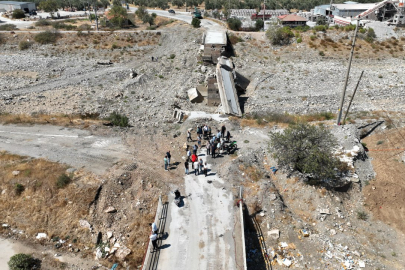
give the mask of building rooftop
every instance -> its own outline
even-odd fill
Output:
[[[225,31],[207,31],[205,39],[205,44],[219,44],[226,45],[227,43],[227,37]]]
[[[283,21],[305,21],[306,23],[307,19],[298,15],[294,14],[290,14],[285,16],[281,18],[280,18],[281,16],[278,17]]]
[[[7,4],[12,5],[21,4],[25,4],[34,3],[32,2],[26,2],[10,1],[0,1],[0,4]]]
[[[371,9],[380,3],[365,3],[363,4],[333,4],[332,6],[340,10],[366,10]]]

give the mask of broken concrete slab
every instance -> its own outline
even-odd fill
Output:
[[[188,95],[190,101],[194,103],[199,103],[203,101],[203,97],[202,96],[197,89],[198,88],[192,88],[187,91]]]
[[[131,253],[131,250],[125,246],[121,246],[118,250],[115,255],[118,259],[122,261],[126,259],[125,258]]]
[[[269,231],[268,230],[267,235],[273,238],[274,239],[278,239],[280,236],[280,231],[278,229],[274,229]]]
[[[330,215],[330,210],[328,209],[321,209],[319,210],[320,214],[325,214]]]
[[[91,225],[88,221],[84,220],[79,220],[79,223],[80,227],[89,229],[90,231],[91,229]]]

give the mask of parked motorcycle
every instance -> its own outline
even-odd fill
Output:
[[[237,141],[232,141],[228,146],[227,144],[226,150],[227,148],[227,153],[230,154],[231,152],[236,150],[237,148]]]

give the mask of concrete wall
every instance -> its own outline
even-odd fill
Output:
[[[210,61],[215,64],[217,63],[217,58],[221,56],[222,51],[226,50],[224,49],[226,48],[222,45],[218,44],[205,44],[204,47],[203,60],[208,61]]]
[[[20,3],[14,4],[4,4],[0,3],[0,9],[5,9],[7,11],[12,11],[16,9],[19,9],[24,10],[26,7],[29,11],[36,10],[35,3],[24,3],[18,4]]]
[[[219,91],[216,78],[209,78],[208,81],[208,85],[207,104],[209,106],[218,106],[221,102]]]

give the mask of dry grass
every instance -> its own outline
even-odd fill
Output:
[[[12,114],[0,114],[0,123],[5,124],[49,124],[61,126],[76,126],[87,127],[93,124],[100,124],[102,120],[98,120],[98,114],[74,115],[57,115],[37,114],[33,115],[19,114],[18,115]]]
[[[82,231],[78,230],[78,220],[87,217],[89,205],[94,196],[97,185],[85,183],[85,178],[74,177],[73,182],[63,189],[58,189],[56,185],[56,181],[59,176],[65,172],[67,166],[41,159],[36,159],[9,154],[6,152],[0,152],[0,188],[1,192],[0,199],[0,211],[3,215],[3,220],[12,226],[25,231],[28,235],[33,236],[40,232],[46,232],[50,238],[57,236],[61,238],[79,239],[85,242],[89,242],[91,236],[88,231]],[[22,184],[25,190],[19,195],[14,192],[16,184]],[[19,175],[13,175],[13,171],[19,171]]]
[[[320,113],[304,115],[283,114],[273,113],[264,114],[258,115],[260,114],[249,115],[244,118],[240,119],[240,125],[243,127],[249,126],[250,127],[258,127],[271,126],[275,124],[283,127],[292,124],[299,122],[310,122],[330,120],[335,118],[335,114],[327,112]]]
[[[130,231],[132,232],[129,239],[129,243],[133,243],[131,248],[132,252],[129,257],[129,261],[132,267],[137,267],[142,263],[143,258],[146,251],[146,246],[149,240],[150,230],[149,223],[153,221],[155,217],[155,213],[144,213],[138,210],[136,214],[137,218],[136,221],[132,223],[129,227]]]
[[[255,182],[256,182],[263,178],[263,173],[260,169],[255,166],[250,166],[252,165],[247,166],[241,165],[239,167],[240,171],[244,172],[246,176],[246,177]]]

